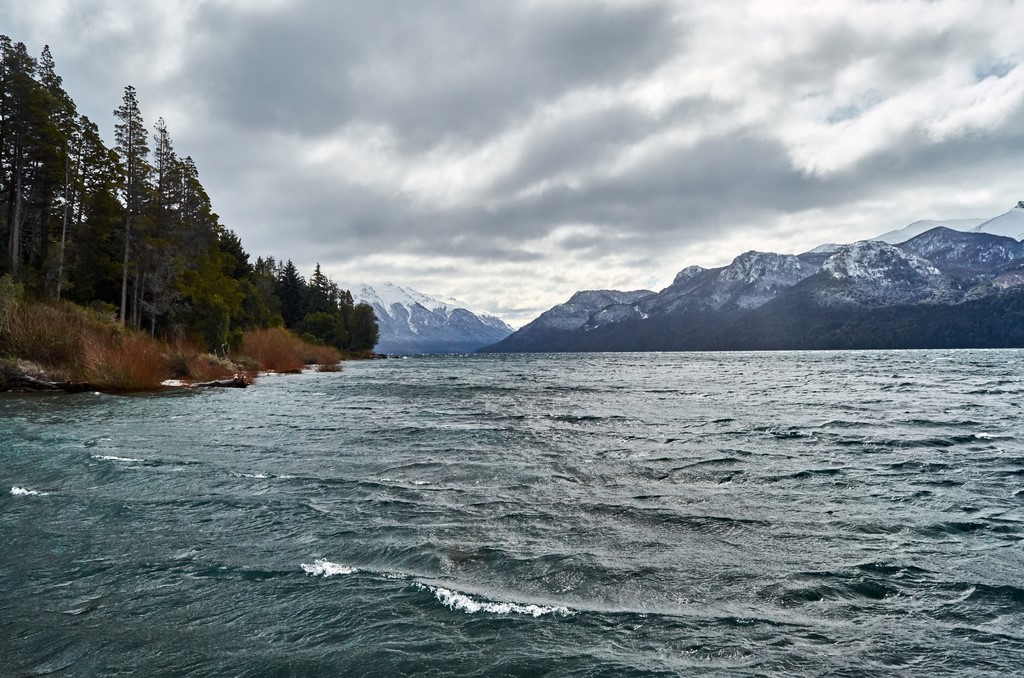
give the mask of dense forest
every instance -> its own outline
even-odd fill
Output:
[[[37,59],[29,54],[25,45],[0,35],[0,276],[38,302],[70,301],[157,337],[184,337],[213,351],[226,352],[240,343],[245,329],[285,326],[310,341],[354,351],[372,349],[377,340],[377,324],[371,307],[358,303],[316,267],[307,281],[290,261],[282,262],[269,255],[252,262],[236,234],[219,222],[192,158],[178,156],[163,118],[147,129],[134,88],[127,85],[120,105],[113,112],[115,131],[113,147],[105,146],[95,122],[80,113],[63,87],[48,46]]]

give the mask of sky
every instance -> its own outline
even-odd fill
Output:
[[[308,275],[315,263],[344,287],[387,281],[468,302],[519,326],[581,289],[662,289],[687,265],[719,266],[750,249],[797,254],[822,243],[857,241],[922,220],[997,216],[1024,199],[1024,3],[1011,0],[772,0],[763,2],[690,0],[372,0],[0,0],[0,31],[37,54],[49,44],[68,93],[112,143],[115,110],[127,84],[135,86],[147,126],[164,117],[178,154],[194,158],[215,210],[251,254],[291,259]]]

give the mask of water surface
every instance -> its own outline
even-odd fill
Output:
[[[910,351],[472,356],[429,357],[347,364],[344,372],[261,378],[254,388],[123,397],[93,394],[0,396],[0,675],[505,675],[513,676],[796,675],[1007,675],[1024,671],[1024,446],[1021,441],[1024,351]]]

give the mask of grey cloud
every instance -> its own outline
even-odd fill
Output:
[[[843,69],[867,62],[877,74],[876,91],[832,111],[832,122],[859,117],[893,93],[935,77],[953,63],[978,77],[1009,77],[1021,56],[995,52],[986,21],[941,30],[873,31],[840,19],[824,27],[810,18],[799,51],[757,61],[738,54],[752,85],[745,102],[692,93],[657,114],[631,101],[594,96],[594,106],[537,115],[569,94],[606,91],[648,76],[679,56],[712,74],[720,64],[689,52],[694,46],[686,3],[665,0],[637,3],[490,2],[463,0],[440,3],[293,0],[275,7],[230,7],[230,3],[202,3],[183,32],[189,48],[180,73],[155,72],[162,33],[153,4],[133,3],[129,23],[112,22],[107,13],[118,4],[86,1],[69,3],[66,19],[52,35],[39,26],[32,52],[50,41],[69,90],[85,112],[109,132],[122,87],[137,84],[150,125],[162,112],[155,101],[200,102],[187,131],[168,120],[179,153],[194,155],[216,208],[253,253],[344,266],[371,255],[408,254],[417,257],[419,275],[453,282],[449,292],[459,297],[461,280],[480,280],[497,261],[545,279],[487,282],[486,287],[575,285],[565,262],[598,261],[606,255],[644,275],[658,265],[677,269],[691,262],[663,262],[667,252],[752,231],[784,215],[814,210],[835,214],[864,201],[888,205],[898,193],[926,192],[929,186],[981,185],[992,177],[1019,176],[1024,143],[1024,106],[998,126],[938,140],[912,129],[853,164],[822,176],[797,169],[774,124],[801,125],[772,102],[833,95]],[[432,207],[390,185],[363,182],[357,166],[329,176],[303,164],[286,140],[301,139],[304,149],[354,123],[386,127],[396,144],[387,148],[388,176],[401,177],[403,158],[422,172],[424,158],[474,152],[508,134],[522,141],[508,170],[453,207]],[[714,128],[690,145],[676,144],[651,152],[617,176],[602,174],[632,150],[684,128],[698,130]],[[568,225],[580,226],[546,242],[554,253],[537,253],[536,244]],[[522,304],[510,299],[501,307],[519,316]],[[0,0],[2,15],[14,0]],[[672,91],[670,78],[656,85]]]
[[[210,24],[219,58],[197,55],[195,67],[205,73],[197,86],[229,116],[244,125],[288,128],[312,136],[328,133],[347,122],[357,121],[389,124],[411,148],[422,148],[449,137],[480,140],[518,119],[538,103],[567,90],[621,81],[649,71],[675,51],[681,36],[665,3],[625,7],[608,5],[517,5],[510,3],[457,2],[425,5],[389,0],[370,4],[351,2],[327,5],[312,1],[283,8],[279,13],[240,17],[223,9],[209,9],[201,22]]]

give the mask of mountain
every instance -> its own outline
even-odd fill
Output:
[[[487,352],[528,352],[537,351],[556,352],[562,350],[577,350],[571,347],[575,332],[582,330],[593,314],[611,307],[629,307],[642,299],[655,293],[648,290],[627,291],[589,290],[575,293],[567,302],[553,307],[507,338],[483,349]]]
[[[973,219],[955,219],[938,221],[934,220],[922,220],[914,222],[903,228],[885,233],[872,239],[892,244],[899,244],[933,229],[939,227],[960,231],[972,231],[987,221],[978,217]]]
[[[934,226],[896,245],[877,239],[844,245],[826,244],[797,256],[753,251],[738,256],[728,266],[710,269],[690,265],[679,272],[670,286],[656,293],[581,292],[486,351],[634,351],[947,347],[970,346],[1024,346],[1024,242],[985,230],[1012,231],[1024,204],[995,219],[947,222],[960,227]]]
[[[651,293],[639,299],[608,305],[591,314],[583,326],[588,332],[608,325],[671,315],[718,314],[756,308],[771,300],[782,290],[786,289],[815,272],[818,267],[792,255],[750,251],[737,257],[726,267],[707,269],[697,266],[691,266],[679,272],[670,286],[655,294]]]
[[[943,273],[929,261],[903,248],[879,241],[861,241],[842,248],[824,262],[817,273],[806,280],[800,289],[809,291],[817,304],[826,307],[846,306],[877,307],[907,304],[952,302],[959,298],[959,289],[954,278]]]
[[[485,311],[474,310],[454,299],[426,295],[415,290],[387,283],[377,287],[362,285],[353,288],[353,297],[357,303],[366,303],[373,307],[378,321],[380,337],[376,348],[378,352],[392,354],[467,353],[502,340],[514,330],[498,317]]]
[[[914,222],[903,228],[887,232],[872,239],[893,244],[900,244],[931,230],[938,227],[963,232],[972,232],[1009,237],[1019,240],[1024,239],[1024,201],[1019,201],[1013,209],[1001,215],[987,220],[978,218],[969,219],[931,220],[922,220]]]
[[[1009,237],[979,232],[959,232],[941,226],[902,243],[902,248],[928,260],[937,268],[945,273],[963,278],[981,275],[995,274],[1017,260],[1024,258],[1024,243]]]
[[[974,232],[1010,237],[1019,240],[1024,238],[1024,201],[1019,201],[1015,207],[1008,212],[984,222],[973,229]]]

